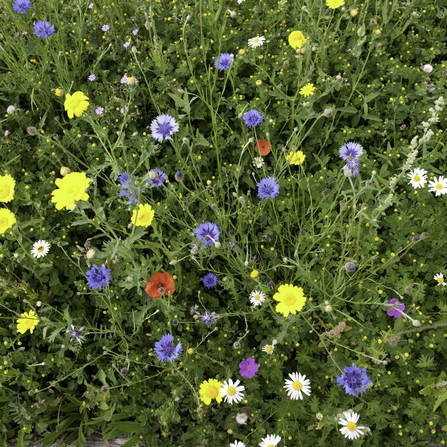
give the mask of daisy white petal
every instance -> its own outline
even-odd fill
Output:
[[[446,178],[442,176],[438,177],[434,177],[434,180],[429,182],[429,190],[430,192],[434,192],[436,197],[447,193],[447,178]]]
[[[259,447],[273,447],[277,446],[280,441],[281,441],[281,437],[276,435],[267,435],[266,437],[262,439],[260,445],[259,443]]]
[[[274,345],[267,345],[269,344],[265,345],[262,349],[262,351],[270,355],[273,353],[274,349]]]
[[[33,249],[32,247],[31,254],[36,258],[45,257],[48,253],[50,248],[50,245],[47,241],[43,240],[39,240],[33,244]]]
[[[343,417],[338,420],[339,424],[343,426],[340,431],[347,439],[353,440],[358,438],[364,434],[365,427],[357,425],[360,415],[352,411],[348,411],[343,413]]]
[[[252,291],[249,297],[250,301],[253,306],[261,306],[262,304],[265,300],[265,295],[264,293],[260,291],[255,290],[253,291]]]
[[[308,396],[311,394],[310,381],[309,379],[306,379],[306,376],[297,372],[289,374],[290,380],[285,379],[285,385],[284,387],[287,391],[288,396],[293,400],[299,400],[297,399],[303,400],[303,393]]]
[[[411,185],[415,188],[419,188],[425,186],[427,182],[427,171],[423,169],[419,168],[415,168],[407,174],[410,180]]]
[[[439,273],[435,275],[434,278],[438,283],[437,286],[447,286],[447,283],[445,282],[443,273]]]
[[[256,48],[263,45],[266,40],[264,36],[255,36],[257,37],[250,38],[248,41],[248,45],[252,48]]]
[[[220,390],[220,396],[224,397],[224,401],[231,404],[238,403],[242,400],[244,396],[243,392],[245,389],[245,387],[241,385],[239,379],[234,382],[230,379],[224,382]]]

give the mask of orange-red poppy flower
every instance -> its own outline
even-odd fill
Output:
[[[270,145],[269,141],[262,139],[260,140],[258,140],[254,148],[261,156],[265,156],[269,154],[271,149],[271,145]]]
[[[164,295],[172,295],[175,291],[175,286],[173,277],[169,273],[165,272],[163,273],[156,273],[151,276],[150,280],[145,287],[145,291],[149,297],[154,298],[159,298]]]

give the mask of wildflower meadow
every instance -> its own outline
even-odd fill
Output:
[[[31,443],[85,446],[90,435],[99,432],[105,441],[121,436],[129,438],[123,447],[148,447],[443,446],[447,439],[447,150],[446,146],[447,8],[446,0],[159,0],[75,0],[69,1],[1,0],[0,13],[0,445],[23,447]]]

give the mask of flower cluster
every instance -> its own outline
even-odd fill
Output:
[[[363,153],[363,148],[358,144],[354,142],[349,142],[341,146],[340,151],[340,157],[345,161],[345,165],[343,168],[343,173],[348,177],[355,177],[359,174],[360,170],[360,157]]]

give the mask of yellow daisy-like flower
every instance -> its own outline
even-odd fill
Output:
[[[54,90],[54,94],[58,97],[64,96],[63,95],[63,90],[59,88],[57,88]]]
[[[91,179],[87,178],[85,173],[71,172],[61,179],[56,179],[55,183],[58,188],[51,193],[53,197],[52,197],[51,201],[56,204],[56,209],[60,210],[64,208],[68,210],[71,210],[75,204],[75,202],[80,200],[87,201],[90,196],[85,192],[90,183]]]
[[[301,95],[306,97],[309,96],[313,95],[316,89],[314,85],[312,83],[308,83],[302,87],[299,92]]]
[[[147,204],[140,204],[138,209],[133,211],[132,218],[132,223],[137,226],[143,226],[147,227],[151,225],[155,213],[151,205]]]
[[[289,152],[286,156],[286,160],[292,165],[301,165],[304,161],[306,157],[306,155],[300,150],[298,151],[293,151]]]
[[[0,234],[5,233],[6,230],[13,226],[16,221],[15,215],[10,210],[6,209],[0,209]]]
[[[307,40],[304,35],[301,31],[294,31],[289,35],[288,40],[290,45],[295,49],[300,49],[307,41]]]
[[[12,176],[9,174],[7,174],[3,176],[0,176],[0,202],[7,202],[11,201],[14,197],[14,191],[15,183],[16,183]]]
[[[210,379],[202,382],[199,392],[201,400],[207,405],[209,405],[214,398],[219,404],[222,400],[222,396],[220,394],[220,390],[222,386],[222,383],[215,379]]]
[[[253,279],[256,279],[259,275],[259,271],[255,269],[256,270],[254,270],[250,273],[250,277]]]
[[[290,313],[294,314],[298,311],[301,311],[304,306],[306,302],[306,298],[304,296],[302,288],[289,284],[279,286],[278,292],[274,294],[273,299],[279,302],[276,307],[276,311],[283,314],[286,318]]]
[[[344,5],[345,3],[345,1],[343,0],[326,0],[326,6],[332,9],[334,9],[339,8],[339,7]]]
[[[84,93],[80,91],[76,91],[73,95],[69,94],[66,94],[66,98],[64,104],[64,108],[67,112],[70,119],[75,117],[81,117],[84,112],[88,109],[89,105],[89,99]]]
[[[38,324],[40,320],[39,319],[36,313],[32,310],[28,312],[22,313],[20,318],[17,321],[17,331],[22,334],[23,334],[28,330],[30,330],[31,335]]]

